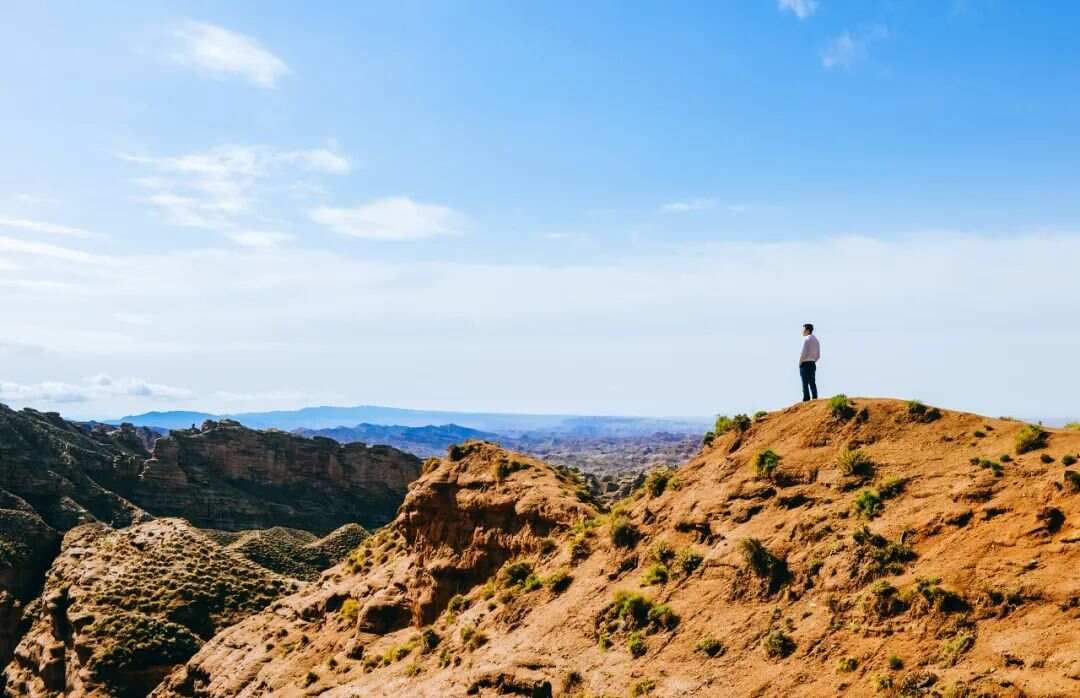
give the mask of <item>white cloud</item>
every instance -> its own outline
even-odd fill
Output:
[[[854,34],[846,32],[832,39],[827,45],[822,54],[822,64],[827,69],[850,67],[865,57],[869,45],[889,36],[888,29],[881,25],[873,25]]]
[[[375,240],[414,240],[458,232],[463,218],[461,214],[445,206],[418,203],[408,197],[400,196],[379,199],[365,205],[350,208],[318,207],[310,212],[311,219],[341,234]]]
[[[246,247],[263,249],[276,248],[289,241],[295,238],[289,234],[265,231],[239,231],[241,232],[229,233],[228,237],[237,244]]]
[[[18,218],[0,217],[0,228],[4,228],[62,236],[81,238],[97,238],[102,236],[84,229],[66,226],[39,220],[22,219]]]
[[[212,24],[199,22],[185,22],[173,30],[173,35],[178,41],[177,49],[172,55],[172,59],[179,64],[192,67],[215,76],[232,75],[241,77],[263,88],[274,88],[278,79],[292,72],[283,60],[264,48],[253,38]]]
[[[192,391],[129,377],[116,379],[104,374],[85,378],[76,384],[62,381],[46,381],[30,384],[21,384],[9,381],[0,381],[0,401],[12,402],[20,405],[25,404],[52,403],[59,404],[106,400],[119,397],[131,397],[144,399],[181,400],[191,397]]]
[[[778,6],[781,11],[786,11],[792,13],[801,20],[809,17],[817,11],[819,4],[818,0],[778,0]]]
[[[109,258],[102,255],[98,255],[60,246],[44,243],[28,241],[14,238],[0,236],[0,252],[7,252],[13,254],[53,258],[61,260],[91,264],[109,264]]]
[[[236,229],[242,217],[256,213],[256,204],[264,194],[264,187],[273,185],[281,178],[289,180],[282,186],[290,191],[299,185],[294,178],[304,174],[342,175],[351,171],[351,163],[346,157],[328,148],[288,150],[262,146],[224,144],[207,150],[175,156],[160,156],[120,154],[121,159],[144,167],[152,171],[152,175],[133,178],[132,182],[146,192],[145,201],[161,212],[171,224],[179,226],[223,230]]]
[[[718,203],[715,199],[709,198],[694,198],[694,199],[678,201],[665,204],[660,207],[661,213],[683,213],[707,210],[715,207]]]

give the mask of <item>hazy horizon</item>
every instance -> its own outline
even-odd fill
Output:
[[[455,411],[593,415],[684,416],[775,409],[799,400],[800,324],[816,323],[823,350],[817,379],[823,394],[892,396],[990,415],[1080,417],[1080,330],[1070,322],[1080,304],[1080,148],[1079,6],[983,2],[917,3],[787,0],[721,4],[419,3],[303,7],[277,2],[210,5],[154,0],[142,4],[13,2],[0,9],[0,90],[6,105],[0,123],[0,402],[98,419],[172,408],[230,413],[357,403]]]

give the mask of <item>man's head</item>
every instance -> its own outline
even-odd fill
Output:
[[[808,336],[813,334],[814,328],[813,323],[805,323],[803,326],[803,336]]]

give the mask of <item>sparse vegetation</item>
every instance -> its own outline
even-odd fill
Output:
[[[342,604],[339,610],[339,613],[342,618],[348,622],[354,622],[357,618],[359,612],[360,606],[359,602],[356,599],[348,598]]]
[[[624,514],[612,516],[610,527],[610,535],[612,543],[618,547],[631,548],[635,546],[640,537],[640,534],[635,524]]]
[[[853,532],[853,538],[857,545],[857,555],[870,560],[869,576],[873,578],[888,574],[901,574],[904,570],[904,564],[913,560],[918,556],[911,548],[900,543],[891,542],[882,536],[874,533],[866,526]]]
[[[677,569],[684,574],[688,575],[692,573],[700,566],[703,561],[703,556],[690,548],[685,548],[679,551],[675,564]]]
[[[844,475],[862,477],[869,477],[873,475],[874,465],[871,459],[860,450],[845,449],[838,458],[837,464],[841,471]]]
[[[644,638],[644,634],[640,631],[633,631],[628,635],[627,642],[627,648],[633,657],[639,657],[645,654],[647,650],[647,646]]]
[[[967,610],[969,606],[966,600],[957,592],[941,586],[941,581],[939,577],[917,577],[915,584],[904,591],[900,596],[901,600],[914,608],[916,607],[925,612],[936,611],[934,612],[951,613]]]
[[[760,421],[768,416],[768,412],[763,410],[758,410],[760,411],[755,412],[753,416],[753,421],[756,422]]]
[[[560,570],[555,572],[546,579],[544,583],[553,593],[560,594],[567,590],[573,581],[573,577],[565,571]]]
[[[883,481],[878,485],[877,490],[883,500],[893,499],[901,494],[906,487],[907,482],[904,478],[892,477]]]
[[[493,474],[496,480],[504,480],[512,474],[528,468],[528,464],[515,460],[501,458],[493,465]]]
[[[786,561],[775,556],[756,538],[744,538],[739,543],[739,548],[749,569],[758,577],[768,581],[768,592],[772,594],[789,581],[790,575]]]
[[[975,637],[973,633],[965,630],[958,633],[943,643],[940,659],[947,666],[953,666],[959,661],[960,656],[972,648],[975,643]]]
[[[1080,431],[1080,422],[1072,422],[1065,424],[1064,429],[1071,431]]]
[[[889,668],[894,671],[898,670],[903,668],[904,664],[903,660],[897,655],[890,655],[887,661]]]
[[[834,418],[842,421],[846,421],[855,415],[854,407],[849,398],[843,394],[838,394],[831,398],[828,403],[829,410]]]
[[[660,540],[653,547],[652,555],[655,560],[664,564],[668,564],[675,558],[676,552],[666,541]]]
[[[662,585],[667,583],[669,575],[668,569],[663,563],[655,562],[647,568],[642,578],[642,583],[646,585]]]
[[[703,654],[711,658],[723,655],[726,650],[722,642],[712,637],[705,637],[696,644],[695,651]]]
[[[653,692],[656,686],[655,680],[651,679],[642,679],[634,684],[631,689],[631,694],[632,698],[637,698],[649,695]]]
[[[1077,457],[1072,454],[1066,454],[1062,456],[1061,462],[1065,466],[1071,466],[1077,463]]]
[[[663,494],[674,477],[676,472],[672,467],[664,466],[649,472],[644,482],[645,490],[653,497],[658,497]]]
[[[767,449],[760,452],[755,459],[755,470],[756,474],[759,479],[771,480],[775,470],[780,464],[782,460],[781,456],[771,449]]]
[[[1070,470],[1064,470],[1064,477],[1065,483],[1071,492],[1080,492],[1080,473]]]
[[[1027,424],[1018,432],[1015,443],[1015,449],[1018,454],[1022,454],[1045,447],[1048,434],[1040,426]]]
[[[907,410],[909,418],[915,421],[926,423],[932,422],[941,418],[942,414],[938,408],[934,407],[928,407],[918,400],[910,400],[907,404]]]
[[[837,672],[848,673],[853,672],[858,666],[858,662],[856,658],[852,656],[846,656],[838,661],[837,666]]]
[[[856,497],[853,503],[853,509],[858,517],[868,519],[872,519],[879,515],[883,508],[883,502],[878,490],[868,488],[861,491]]]
[[[763,641],[763,646],[766,654],[769,658],[778,659],[785,658],[795,651],[796,645],[794,642],[783,630],[774,628],[765,637]]]

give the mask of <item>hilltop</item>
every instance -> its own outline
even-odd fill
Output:
[[[453,448],[443,460],[429,462],[393,521],[319,580],[217,635],[152,695],[170,697],[527,695],[532,696],[1069,696],[1080,691],[1080,612],[1080,477],[1074,467],[1080,434],[890,400],[858,399],[834,404],[821,400],[750,418],[722,420],[702,451],[681,469],[655,471],[633,496],[607,511],[595,503],[579,479],[540,461],[481,442]]]

